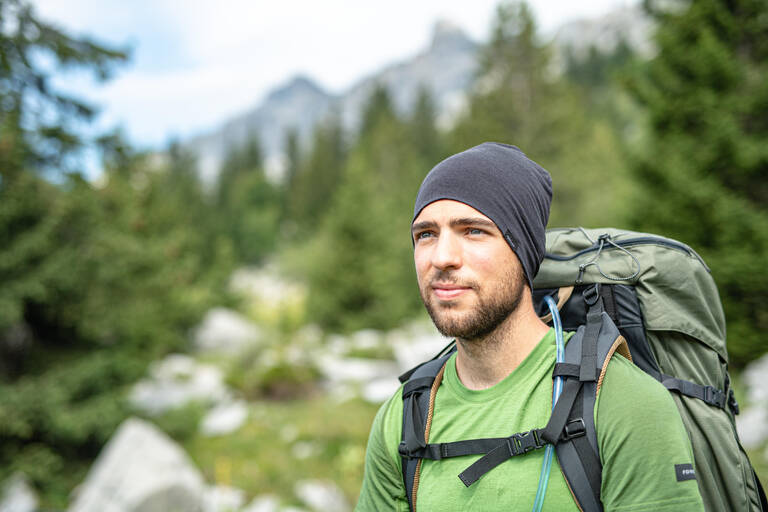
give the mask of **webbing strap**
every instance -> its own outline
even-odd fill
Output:
[[[553,410],[548,423],[541,434],[542,439],[550,443],[555,444],[560,437],[565,427],[577,396],[582,387],[582,383],[574,379],[567,379],[562,394],[559,398]]]
[[[555,377],[561,376],[567,378],[579,378],[580,374],[580,364],[564,363],[555,363],[555,364],[552,376]],[[595,381],[599,376],[599,371],[597,368],[595,373],[596,377]]]
[[[580,371],[579,380],[583,382],[590,382],[596,380],[594,369],[598,367],[597,360],[597,346],[600,329],[602,324],[603,302],[599,290],[599,284],[595,284],[594,287],[590,287],[584,290],[583,295],[585,303],[589,306],[582,345],[581,366]]]
[[[412,458],[420,458],[432,460],[439,460],[447,458],[470,455],[486,454],[501,444],[506,442],[508,438],[485,438],[481,439],[464,440],[453,442],[427,444],[423,449],[408,451],[404,443],[400,444],[398,450],[401,456]]]
[[[662,374],[661,377],[661,383],[669,390],[678,392],[686,396],[697,398],[702,400],[710,405],[716,406],[720,408],[725,409],[728,402],[728,395],[723,391],[712,386],[704,386],[685,380]]]
[[[474,463],[458,475],[460,479],[466,487],[470,486],[485,474],[512,457],[525,454],[533,450],[543,447],[546,443],[541,439],[540,435],[542,431],[538,428],[527,432],[515,434],[503,440],[504,441]]]
[[[427,445],[424,439],[425,419],[417,400],[412,398],[407,401],[410,402],[410,415],[411,421],[404,425],[403,442],[412,450],[423,448]]]
[[[588,482],[593,494],[598,502],[600,497],[602,476],[602,465],[598,455],[592,447],[586,436],[574,437],[572,439],[573,445],[580,459]],[[583,419],[578,417],[583,408],[584,397],[583,387],[574,406],[571,418],[572,421],[583,421]]]
[[[419,390],[426,389],[430,389],[434,381],[434,377],[430,376],[408,380],[404,386],[403,385],[402,396],[405,398],[414,392]]]

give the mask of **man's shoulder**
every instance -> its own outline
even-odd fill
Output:
[[[623,356],[614,355],[609,362],[599,391],[595,408],[595,419],[599,438],[622,436],[638,429],[655,430],[660,434],[673,432],[677,434],[684,431],[683,423],[676,405],[669,391],[660,383]]]

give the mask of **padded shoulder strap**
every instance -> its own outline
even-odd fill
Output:
[[[583,512],[602,512],[603,508],[600,499],[600,489],[602,478],[602,472],[594,420],[594,411],[597,393],[609,361],[617,349],[627,357],[629,353],[625,341],[608,315],[603,311],[602,300],[598,297],[590,306],[587,323],[579,328],[566,345],[565,354],[565,363],[569,365],[579,365],[579,374],[566,377],[566,388],[570,381],[579,381],[581,388],[576,395],[565,425],[565,430],[568,435],[562,435],[555,446],[559,463],[571,491]]]
[[[403,424],[399,450],[402,455],[402,473],[410,510],[414,510],[413,496],[416,476],[421,459],[412,455],[426,447],[425,434],[430,402],[430,393],[436,378],[452,353],[452,351],[447,354],[424,364],[415,369],[403,386]]]

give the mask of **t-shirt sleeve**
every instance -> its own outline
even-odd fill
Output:
[[[651,511],[666,512],[704,511],[704,506],[695,479],[687,478],[694,462],[690,441],[673,399],[663,386],[623,357],[617,355],[609,362],[596,405],[596,426],[601,459],[603,466],[601,496],[605,511]]]
[[[407,502],[397,447],[400,441],[400,432],[402,425],[402,403],[401,392],[399,391],[380,408],[374,420],[369,437],[366,452],[363,482],[358,502],[355,508],[355,512],[382,511],[408,512],[409,508]]]

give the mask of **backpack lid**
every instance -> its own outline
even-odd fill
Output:
[[[608,228],[585,229],[581,228],[555,228],[546,231],[546,256],[534,280],[534,288],[553,288],[583,283],[634,284],[647,330],[674,331],[696,338],[714,350],[727,362],[725,319],[717,288],[708,268],[700,256],[692,249],[681,242],[651,234]]]

